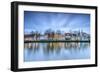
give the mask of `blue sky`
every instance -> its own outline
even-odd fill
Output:
[[[41,33],[43,33],[48,29],[52,29],[54,31],[60,30],[64,32],[69,32],[70,30],[74,31],[81,30],[85,32],[90,33],[90,14],[86,14],[72,13],[64,13],[50,12],[40,12],[28,11],[24,11],[24,32],[27,33],[28,33],[32,31],[37,31]]]

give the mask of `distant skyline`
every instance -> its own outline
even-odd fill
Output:
[[[44,33],[47,29],[51,29],[51,30],[55,31],[59,30],[65,32],[69,32],[70,30],[74,31],[81,30],[85,32],[90,34],[90,14],[84,14],[80,13],[82,14],[76,13],[65,13],[51,12],[40,12],[28,11],[24,11],[24,32],[26,33],[30,33],[32,31],[37,31],[41,33]]]

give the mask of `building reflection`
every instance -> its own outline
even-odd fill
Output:
[[[40,46],[39,47],[40,43],[25,43],[24,46],[25,49],[29,49],[31,52],[33,49],[34,52],[38,51]]]
[[[82,42],[62,42],[64,43],[60,42],[50,42],[48,43],[25,43],[24,47],[25,49],[29,49],[30,51],[37,52],[42,49],[44,53],[44,54],[48,54],[48,55],[52,53],[52,54],[56,54],[54,53],[59,54],[60,51],[61,53],[61,50],[66,49],[67,51],[67,49],[71,51],[72,53],[73,49],[75,51],[82,49],[89,48],[90,44],[91,43],[85,42],[80,43]]]

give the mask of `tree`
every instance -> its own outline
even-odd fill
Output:
[[[59,30],[57,30],[56,33],[58,35],[58,39],[60,39],[61,33],[61,31]]]
[[[47,35],[47,38],[50,39],[53,37],[51,36],[53,31],[50,29],[48,29],[45,31],[45,35]]]
[[[35,34],[34,30],[33,32],[32,30],[31,35],[33,38],[34,41]]]

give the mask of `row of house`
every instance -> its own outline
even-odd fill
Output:
[[[33,34],[25,34],[24,37],[25,40],[90,40],[90,35],[84,32],[77,32],[79,31],[75,32],[66,33],[62,34],[60,33],[56,33],[50,32],[52,33],[39,34],[41,33]]]

